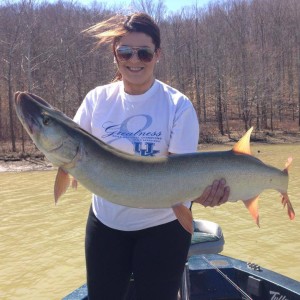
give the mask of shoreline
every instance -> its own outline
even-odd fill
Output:
[[[7,152],[3,157],[0,156],[0,173],[9,172],[43,171],[52,170],[57,169],[51,163],[45,160],[42,152],[37,155],[35,151],[35,153],[27,154],[25,158],[21,154],[11,153]],[[291,133],[283,132],[277,132],[273,134],[267,133],[255,133],[251,138],[251,144],[268,144],[272,145],[279,144],[300,144],[300,132]],[[213,140],[205,143],[205,142],[200,143],[202,149],[206,148],[213,145],[225,145],[232,146],[239,140],[240,136],[231,135],[231,137],[218,135],[213,135]]]
[[[28,160],[8,161],[10,160],[3,161],[5,160],[0,160],[0,173],[11,172],[16,172],[37,171],[42,171],[53,170],[56,168],[50,163],[45,162],[47,161],[39,162],[33,162]]]

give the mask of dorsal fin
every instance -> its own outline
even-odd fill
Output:
[[[251,155],[250,142],[250,138],[253,128],[252,126],[243,136],[234,146],[232,150],[233,150],[233,152],[244,154],[248,154]]]

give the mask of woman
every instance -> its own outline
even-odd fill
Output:
[[[78,123],[85,129],[105,142],[121,150],[141,156],[164,156],[170,153],[182,153],[195,152],[197,148],[199,129],[196,114],[189,99],[178,91],[154,78],[154,69],[161,55],[159,26],[146,14],[136,13],[127,17],[117,16],[91,27],[87,32],[99,39],[99,45],[111,42],[118,71],[115,82],[95,88],[87,94],[74,119]],[[91,208],[87,223],[86,236],[86,250],[87,282],[89,299],[119,300],[124,299],[131,274],[134,274],[137,299],[146,300],[176,300],[181,278],[189,247],[191,236],[179,223],[172,209],[141,209],[125,207],[111,203],[98,196],[93,195]],[[219,205],[227,201],[229,192],[223,179],[210,185],[197,201],[205,206]],[[184,205],[190,207],[190,202]]]

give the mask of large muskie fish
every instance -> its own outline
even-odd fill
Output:
[[[283,171],[267,165],[251,155],[249,143],[252,127],[230,151],[206,152],[198,152],[190,154],[176,155],[160,158],[144,158],[122,152],[104,143],[79,127],[76,123],[59,111],[55,109],[44,100],[37,96],[26,92],[17,92],[15,96],[16,112],[23,125],[35,144],[45,155],[47,159],[59,168],[55,184],[55,202],[65,192],[70,183],[68,174],[70,174],[90,191],[114,203],[129,207],[142,208],[168,208],[172,207],[178,219],[187,231],[192,232],[192,214],[182,203],[199,197],[207,186],[211,185],[214,180],[224,178],[230,189],[229,201],[243,200],[258,225],[259,220],[257,200],[260,193],[266,189],[275,189],[281,193],[283,206],[287,206],[289,218],[294,219],[295,214],[287,193],[288,183],[288,168],[292,160],[289,159]]]

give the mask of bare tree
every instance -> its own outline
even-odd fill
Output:
[[[195,105],[201,123],[214,127],[222,134],[228,133],[242,124],[245,129],[255,123],[258,130],[286,128],[293,125],[300,127],[300,0],[229,0],[221,2],[213,2],[201,10],[196,4],[182,9],[176,12],[168,12],[163,1],[133,0],[130,11],[144,11],[152,15],[159,23],[162,39],[162,58],[156,68],[158,78],[178,89],[189,97]],[[95,2],[86,7],[68,0],[52,3],[21,0],[17,2],[1,1],[0,8],[0,140],[10,139],[11,147],[16,152],[16,140],[22,139],[24,152],[27,135],[22,133],[20,124],[16,122],[13,107],[13,93],[18,90],[28,90],[40,95],[70,116],[74,114],[86,93],[99,84],[105,84],[111,81],[116,70],[113,63],[113,54],[107,46],[94,51],[94,40],[82,34],[82,30],[119,12],[128,12],[124,8]]]
[[[3,77],[6,84],[7,90],[8,107],[9,115],[9,125],[10,135],[12,150],[14,153],[16,150],[16,140],[14,124],[14,114],[13,109],[14,105],[13,101],[14,77],[14,62],[18,59],[17,52],[22,42],[21,38],[22,34],[21,30],[23,26],[22,21],[22,17],[26,3],[25,1],[18,4],[11,4],[1,18],[2,26],[8,29],[2,33],[1,42],[3,45],[3,58],[4,64]]]
[[[134,9],[138,11],[142,11],[150,15],[159,23],[163,20],[166,11],[166,7],[163,0],[159,0],[155,1],[151,0],[131,0],[131,5]]]

